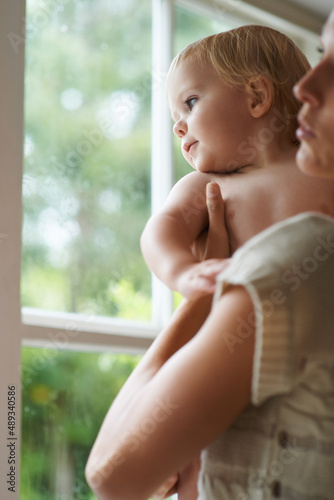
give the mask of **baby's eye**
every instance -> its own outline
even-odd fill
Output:
[[[194,106],[196,101],[197,101],[197,98],[196,97],[192,97],[188,99],[185,102],[186,105],[190,111],[192,110]]]

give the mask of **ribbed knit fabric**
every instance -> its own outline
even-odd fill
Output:
[[[247,342],[249,325],[256,325],[251,404],[224,434],[202,453],[202,466],[198,484],[200,500],[264,500],[278,498],[289,500],[334,500],[334,219],[313,213],[299,215],[275,225],[255,237],[235,253],[231,265],[219,276],[216,299],[232,285],[243,285],[249,292],[254,305],[255,314],[242,323],[234,338],[228,339],[231,355],[241,342]]]

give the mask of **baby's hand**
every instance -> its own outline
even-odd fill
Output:
[[[187,270],[180,275],[177,284],[177,289],[186,299],[193,300],[201,296],[214,293],[216,286],[216,278],[229,264],[229,259],[210,259],[196,264],[191,265]]]
[[[168,478],[163,485],[161,485],[151,496],[152,500],[153,499],[159,500],[167,498],[177,492],[177,490],[178,474],[174,474],[174,475]]]

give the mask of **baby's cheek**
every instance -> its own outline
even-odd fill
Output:
[[[190,166],[196,170],[197,170],[195,165],[191,157],[182,149],[182,154],[185,159]]]

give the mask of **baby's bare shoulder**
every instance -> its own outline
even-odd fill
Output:
[[[215,176],[211,174],[204,173],[196,171],[195,171],[186,175],[179,180],[174,187],[179,186],[186,187],[186,186],[191,188],[194,187],[202,187],[213,180]]]
[[[169,196],[168,201],[171,202],[181,199],[184,201],[190,198],[199,197],[205,197],[206,184],[211,182],[211,175],[195,171],[188,174],[180,179],[174,186],[171,191]]]

